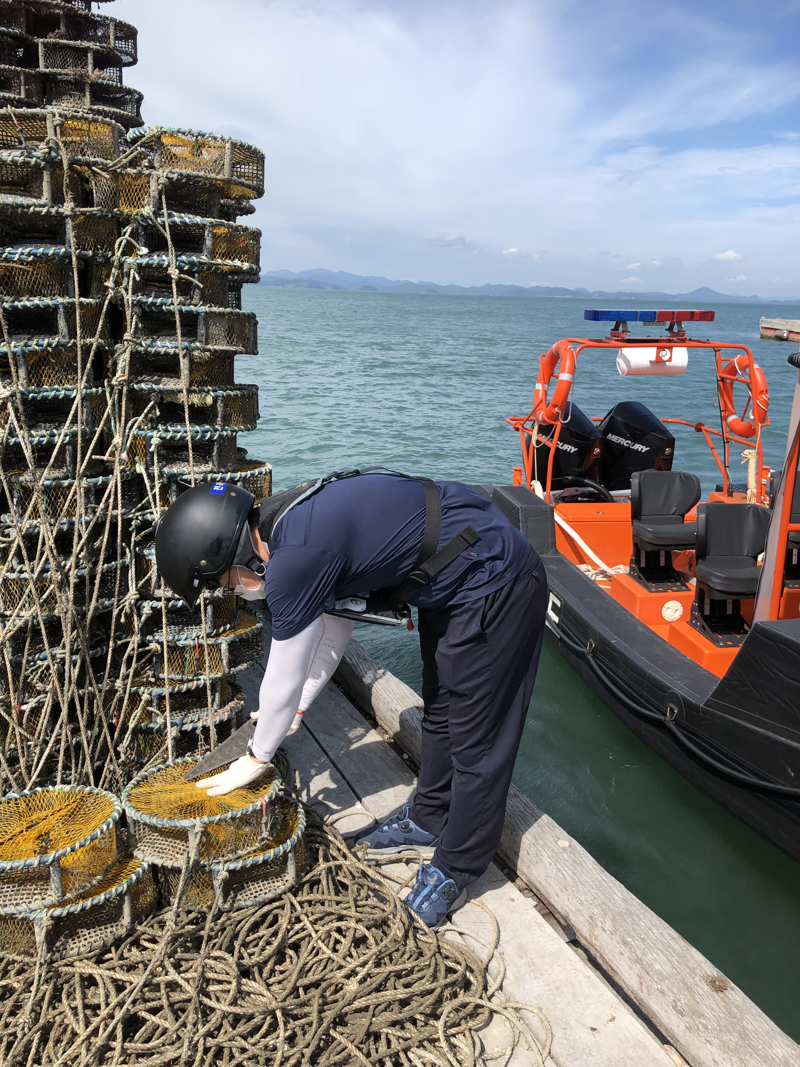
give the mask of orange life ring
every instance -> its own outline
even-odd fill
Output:
[[[576,360],[575,353],[568,341],[560,340],[541,359],[540,370],[534,392],[533,414],[536,420],[545,424],[553,424],[558,421],[560,414],[564,412],[574,378]],[[547,393],[549,385],[557,364],[560,364],[558,376],[552,399],[548,402]]]
[[[768,386],[763,372],[757,363],[753,362],[751,378],[746,376],[750,370],[750,359],[743,353],[729,361],[721,373],[719,387],[719,401],[723,420],[730,432],[740,437],[749,438],[755,436],[757,427],[766,424],[769,404]],[[752,410],[748,421],[737,416],[733,396],[733,385],[738,379],[748,386],[752,404]]]

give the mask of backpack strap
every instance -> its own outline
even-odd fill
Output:
[[[482,538],[472,526],[468,526],[448,542],[440,551],[436,551],[441,533],[442,506],[440,494],[435,482],[427,478],[408,475],[379,466],[369,468],[346,471],[338,471],[284,493],[270,527],[268,537],[268,544],[271,550],[272,534],[277,523],[292,509],[312,496],[329,483],[377,471],[381,471],[419,482],[423,489],[425,505],[425,522],[422,540],[413,569],[399,585],[385,595],[381,592],[378,596],[382,605],[390,612],[403,612],[412,596],[431,581],[442,570],[456,559],[461,553]]]
[[[464,550],[480,540],[480,535],[469,525],[448,542],[441,551],[436,552],[441,531],[441,499],[438,488],[432,480],[425,478],[415,478],[422,486],[425,497],[425,524],[422,541],[414,567],[401,584],[394,589],[384,601],[387,607],[394,610],[399,610],[405,607],[412,596],[431,581],[437,574],[456,559]]]

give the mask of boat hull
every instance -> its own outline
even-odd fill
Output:
[[[791,673],[800,669],[800,622],[789,628],[788,649],[779,649],[780,659],[770,662],[772,633],[752,632],[736,659],[723,680],[698,665],[634,617],[557,550],[551,507],[522,487],[491,487],[491,498],[525,534],[543,559],[550,589],[546,636],[583,681],[638,737],[693,784],[789,854],[800,860],[800,800],[739,782],[734,776],[751,775],[780,787],[800,787],[800,736],[795,718],[800,705],[800,678]]]

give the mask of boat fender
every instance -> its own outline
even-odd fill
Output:
[[[730,432],[740,437],[749,438],[754,436],[758,427],[768,423],[769,394],[766,379],[759,365],[754,361],[752,365],[752,377],[746,377],[750,369],[748,356],[743,353],[728,362],[721,372],[719,383],[719,401],[722,417]],[[737,416],[733,395],[733,385],[737,380],[747,385],[750,392],[752,407],[750,417],[746,420]]]

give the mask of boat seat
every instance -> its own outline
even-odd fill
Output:
[[[698,561],[696,565],[697,580],[706,583],[718,596],[712,598],[721,599],[751,597],[756,594],[761,568],[752,562],[750,557],[734,556],[717,556],[710,562],[706,560]]]
[[[692,623],[719,645],[739,645],[747,633],[747,624],[741,613],[740,600],[756,596],[760,572],[756,559],[765,549],[771,513],[768,509],[755,504],[737,504],[721,502],[710,502],[699,506],[697,515],[696,564],[696,595],[692,613]]]
[[[686,586],[673,567],[671,553],[683,551],[694,547],[696,532],[695,522],[685,522],[685,515],[699,501],[701,490],[699,479],[688,472],[647,470],[634,472],[631,477],[631,507],[633,550],[631,562],[631,575],[652,590]]]

